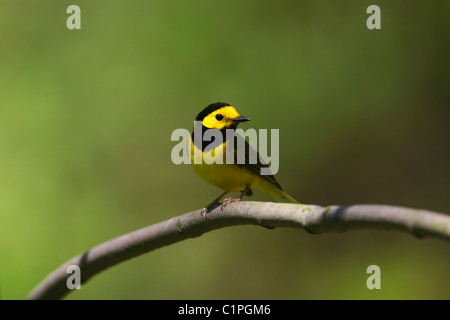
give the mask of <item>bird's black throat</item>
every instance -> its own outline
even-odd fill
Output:
[[[201,128],[201,136],[195,134],[198,127],[196,128],[194,124],[194,129],[191,135],[192,140],[195,146],[203,152],[207,152],[219,146],[225,142],[230,136],[234,137],[236,125],[232,127],[224,128],[220,130],[218,129],[214,129],[208,128],[202,125]],[[221,139],[216,139],[216,136],[214,135],[211,136],[211,140],[205,138],[205,134],[209,130],[214,130],[220,133]],[[230,135],[230,130],[232,131],[233,135]],[[227,138],[227,129],[229,133]]]

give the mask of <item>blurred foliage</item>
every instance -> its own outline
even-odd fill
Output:
[[[22,299],[50,272],[70,258],[108,239],[204,206],[221,192],[203,181],[186,165],[175,166],[170,160],[171,132],[177,128],[191,129],[194,116],[209,103],[223,100],[235,106],[240,113],[253,119],[241,128],[280,128],[280,182],[288,192],[302,203],[333,204],[382,203],[450,212],[449,39],[449,1],[375,1],[381,8],[382,30],[366,29],[366,9],[374,1],[261,1],[151,0],[110,1],[2,0],[0,4],[0,289],[2,299]],[[219,230],[159,250],[107,270],[68,296],[73,299],[449,299],[449,243],[431,239],[419,240],[407,234],[370,230],[313,236],[301,230],[280,229],[270,230],[249,226]],[[66,29],[66,7],[73,3],[81,6],[81,30]],[[373,264],[381,266],[381,290],[366,289],[366,268]],[[270,198],[257,192],[252,199],[266,201]]]

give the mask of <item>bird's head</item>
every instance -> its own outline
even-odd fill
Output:
[[[243,117],[239,115],[235,108],[227,103],[217,102],[210,105],[200,112],[197,116],[195,120],[197,121],[201,121],[203,126],[209,129],[216,129],[220,130],[225,129],[235,129],[240,122],[250,121],[250,118]]]

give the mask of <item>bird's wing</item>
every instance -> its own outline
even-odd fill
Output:
[[[261,168],[267,168],[267,170],[270,170],[267,165],[256,150],[250,146],[248,142],[244,138],[237,134],[236,133],[236,137],[234,141],[234,150],[233,154],[235,163],[239,166],[243,167],[251,172],[257,176],[273,184],[282,190],[282,188],[273,175],[261,175]],[[245,152],[244,163],[242,163],[242,159],[243,158],[239,159],[237,149],[238,151],[238,145],[237,139],[242,139],[245,144]]]

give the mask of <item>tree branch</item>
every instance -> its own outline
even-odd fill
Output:
[[[218,206],[208,214],[206,223],[200,214],[200,209],[141,229],[111,240],[99,245],[67,262],[47,277],[31,293],[27,299],[61,299],[71,291],[65,286],[68,277],[67,268],[70,264],[80,266],[81,274],[81,282],[85,283],[93,276],[119,263],[164,246],[190,238],[196,237],[213,230],[230,226],[251,224],[271,228],[281,227],[302,228],[311,233],[316,234],[326,232],[341,232],[353,229],[370,228],[389,229],[408,232],[418,237],[434,237],[450,241],[450,216],[445,214],[430,211],[383,205],[368,205],[334,206],[322,207],[314,205],[285,204],[266,202],[255,202],[246,201],[227,205],[222,212]]]

